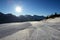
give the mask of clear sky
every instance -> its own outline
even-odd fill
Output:
[[[49,15],[55,12],[60,13],[60,0],[0,0],[0,12],[2,12],[6,14],[9,13],[11,13],[17,16],[22,15]],[[21,8],[23,9],[21,13],[20,11],[19,13],[15,11],[17,10],[15,10],[17,6],[23,7]]]

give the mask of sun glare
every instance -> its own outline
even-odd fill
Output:
[[[22,12],[22,8],[18,6],[16,8],[16,12]]]

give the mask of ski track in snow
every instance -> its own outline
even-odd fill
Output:
[[[30,22],[20,23],[12,23],[4,24],[0,24],[0,40],[60,40],[60,18],[56,18],[54,19],[50,19],[37,22],[38,21],[34,22]]]

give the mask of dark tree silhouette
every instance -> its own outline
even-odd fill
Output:
[[[56,11],[55,13],[50,15],[46,17],[46,19],[58,17],[60,17],[60,13],[59,15]]]

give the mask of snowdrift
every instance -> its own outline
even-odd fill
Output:
[[[29,26],[23,30],[21,30],[13,34],[0,39],[1,40],[60,40],[60,18],[54,18],[56,19],[51,19],[40,21],[36,22],[38,21],[34,22],[25,22],[28,24],[24,24],[22,27],[26,26],[24,25],[30,25],[28,23],[32,24],[33,25]],[[20,27],[21,27],[21,26],[20,25]]]

